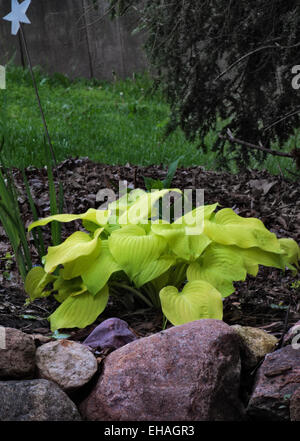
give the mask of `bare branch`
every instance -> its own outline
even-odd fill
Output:
[[[256,145],[239,139],[234,137],[231,131],[228,128],[227,133],[227,135],[225,135],[219,134],[219,138],[226,140],[233,144],[239,144],[249,148],[259,150],[275,156],[285,157],[293,159],[295,158],[295,155],[291,153],[283,152],[271,149],[269,149],[261,145]]]
[[[237,60],[233,63],[225,70],[214,79],[215,82],[227,73],[234,67],[242,61],[247,58],[254,54],[263,50],[272,49],[283,49],[281,50],[294,48],[300,46],[300,42],[296,44],[291,46],[282,46],[277,43],[276,43],[272,45],[267,45],[256,49],[246,54]]]

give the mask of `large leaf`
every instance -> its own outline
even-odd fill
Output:
[[[160,297],[163,313],[173,325],[180,325],[189,322],[205,318],[222,320],[223,314],[223,306],[221,294],[211,285],[205,281],[195,281],[191,282],[188,282],[180,294],[174,286],[167,286],[160,291]]]
[[[204,280],[208,282],[213,286],[221,293],[223,297],[227,297],[235,291],[232,282],[234,281],[245,280],[247,273],[246,269],[244,265],[243,259],[239,253],[229,247],[217,244],[211,244],[204,253],[200,259],[189,266],[187,272],[187,277],[189,281]]]
[[[122,270],[121,266],[116,262],[111,253],[108,246],[108,240],[102,241],[102,245],[100,254],[81,276],[89,292],[95,295],[101,290],[108,281],[111,275],[115,272]]]
[[[68,267],[68,276],[65,272],[65,278],[69,278],[76,277],[80,271],[80,267],[84,272],[91,262],[89,258],[93,259],[100,253],[101,245],[101,241],[99,237],[103,229],[99,228],[95,233],[93,239],[86,233],[79,231],[74,233],[61,244],[57,246],[48,248],[48,253],[45,258],[45,271],[48,273],[52,273],[58,265],[63,265],[74,261],[75,268]]]
[[[47,274],[42,267],[37,266],[31,269],[27,275],[25,281],[25,291],[29,296],[31,301],[35,300],[35,299],[48,296],[54,290],[45,290],[48,284],[49,284],[56,280],[56,277],[50,274]]]
[[[143,227],[136,225],[130,225],[113,232],[108,240],[110,252],[115,260],[126,273],[128,276],[138,287],[157,277],[168,269],[176,260],[169,257],[161,258],[168,244],[165,239],[156,235],[151,232],[148,235]]]
[[[206,205],[200,206],[189,212],[185,214],[174,222],[175,225],[182,225],[186,227],[186,234],[191,235],[195,235],[202,234],[204,230],[204,222],[212,217],[213,213],[219,204],[217,203],[210,205]]]
[[[60,270],[59,276],[55,281],[53,284],[53,290],[58,292],[54,296],[57,301],[61,303],[65,301],[69,296],[81,294],[87,290],[83,283],[81,278],[77,277],[71,280],[65,280],[63,276],[64,272],[63,268],[62,270]]]
[[[281,238],[283,239],[279,239],[279,243],[285,254],[284,253],[283,260],[284,264],[296,274],[297,271],[296,268],[300,269],[300,264],[299,266],[300,258],[300,249],[297,243],[292,239],[286,238]]]
[[[93,323],[106,307],[108,301],[109,293],[107,285],[95,296],[87,291],[81,294],[68,297],[56,310],[49,318],[51,326],[51,330],[53,331],[64,328],[75,328],[73,327],[84,328]]]
[[[28,227],[28,231],[30,231],[34,228],[40,226],[44,226],[51,222],[56,221],[65,223],[70,222],[76,220],[83,220],[91,222],[99,226],[103,226],[107,223],[109,216],[110,212],[106,210],[98,210],[90,208],[86,213],[75,215],[77,214],[59,214],[47,217],[34,222]]]
[[[279,242],[275,234],[268,231],[260,220],[255,218],[244,218],[237,215],[233,210],[227,208],[219,211],[210,219],[205,221],[204,226],[204,232],[210,239],[218,243],[226,245],[236,245],[243,248],[257,247],[270,252],[281,254],[282,252]]]
[[[108,208],[113,216],[118,218],[119,217],[125,212],[136,202],[138,198],[146,194],[145,190],[139,189],[134,189],[134,190],[129,193],[130,194],[127,193],[122,196],[117,200],[113,202],[111,202],[108,206]],[[109,222],[115,223],[111,218]]]
[[[153,191],[150,193],[145,193],[137,196],[137,200],[133,204],[129,206],[127,210],[122,213],[119,218],[119,225],[135,225],[141,223],[148,223],[148,218],[154,218],[158,213],[158,207],[156,206],[159,200],[172,191],[179,193],[181,193],[181,191],[177,189],[166,189],[168,190]]]
[[[165,223],[152,225],[152,231],[156,234],[161,236],[166,239],[171,250],[179,257],[187,261],[192,261],[197,259],[212,241],[203,233],[204,225],[204,221],[209,219],[216,208],[219,205],[217,204],[202,206],[197,208],[179,218],[172,224]]]
[[[179,257],[183,259],[188,261],[192,261],[198,258],[212,241],[204,234],[192,235],[187,235],[186,230],[187,226],[174,224],[155,224],[151,227],[153,232],[158,235],[166,239],[171,250]]]
[[[144,268],[140,272],[140,273],[133,277],[133,281],[138,288],[158,277],[167,271],[168,271],[171,266],[175,264],[176,260],[173,256],[164,255],[158,259],[151,262]]]
[[[102,247],[102,242],[98,241],[94,249],[90,254],[81,256],[74,260],[70,262],[64,264],[64,279],[69,280],[81,276],[84,272],[88,270],[93,263],[98,257]]]
[[[285,257],[281,254],[274,253],[265,251],[261,249],[256,247],[245,249],[240,248],[235,246],[228,247],[238,254],[243,258],[244,264],[248,273],[256,277],[259,268],[258,265],[261,265],[269,267],[273,267],[278,268],[284,270],[285,267],[283,258]]]

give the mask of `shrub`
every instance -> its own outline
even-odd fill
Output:
[[[58,246],[50,247],[43,261],[44,267],[35,267],[29,273],[24,287],[32,300],[52,294],[61,304],[50,317],[51,330],[76,327],[82,328],[94,322],[106,307],[110,294],[117,294],[126,302],[126,292],[138,297],[149,306],[161,307],[165,316],[172,324],[177,325],[201,318],[222,319],[222,299],[236,291],[232,282],[245,280],[248,273],[256,277],[260,265],[270,266],[282,269],[288,268],[296,272],[299,267],[300,249],[293,239],[277,239],[276,235],[267,230],[262,222],[255,218],[242,218],[229,208],[216,211],[218,204],[200,206],[181,217],[169,222],[158,216],[160,200],[172,190],[157,190],[150,193],[137,189],[108,205],[106,210],[89,209],[86,213],[79,215],[64,214],[52,216],[32,223],[28,230],[43,226],[53,221],[68,222],[80,219],[87,232],[76,231]],[[173,190],[180,194],[180,190]]]

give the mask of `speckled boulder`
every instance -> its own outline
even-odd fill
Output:
[[[261,329],[257,328],[237,325],[233,325],[232,328],[239,334],[243,341],[244,345],[244,350],[242,356],[242,364],[245,369],[250,370],[254,368],[264,357],[268,353],[273,352],[278,342],[278,339],[272,335]]]
[[[109,354],[105,359],[101,375],[96,386],[87,399],[80,406],[81,413],[86,420],[113,421],[204,421],[241,420],[243,416],[243,407],[239,397],[240,373],[240,338],[234,330],[222,321],[205,319],[177,326],[131,343]]]
[[[38,348],[36,354],[36,362],[40,378],[44,378],[52,381],[58,384],[64,391],[72,391],[78,389],[87,383],[93,376],[96,373],[98,365],[95,357],[87,347],[79,343],[67,340],[61,340],[53,342],[47,343]]]
[[[10,381],[0,382],[0,421],[80,421],[81,418],[77,408],[67,395],[55,384],[46,380],[27,380],[23,381]]]
[[[1,334],[3,337],[3,343],[0,347],[0,379],[28,379],[33,377],[35,369],[35,358],[36,348],[33,339],[28,335],[14,328],[1,328]]]

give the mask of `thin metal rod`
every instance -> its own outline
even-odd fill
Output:
[[[44,113],[41,102],[33,70],[32,64],[29,52],[25,35],[22,24],[20,22],[20,27],[21,35],[23,40],[24,46],[25,51],[28,62],[31,75],[38,103],[46,135],[55,167],[57,167],[57,163],[56,159],[55,154],[51,140]]]
[[[21,62],[23,69],[25,69],[25,65],[24,54],[22,42],[21,38],[20,33],[18,33],[18,37],[19,45],[20,50]]]

